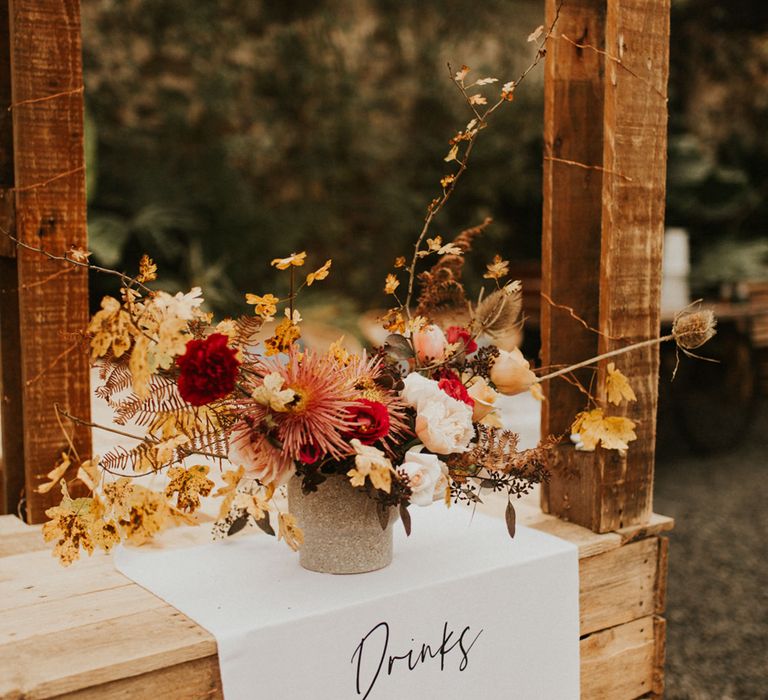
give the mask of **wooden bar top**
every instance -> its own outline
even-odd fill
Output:
[[[51,554],[50,546],[44,543],[38,527],[26,525],[11,515],[0,517],[0,700],[64,697],[69,698],[185,698],[222,697],[216,643],[212,635],[184,615],[116,571],[109,556],[98,552],[64,569]],[[618,601],[627,595],[627,583],[613,579],[604,571],[606,564],[624,570],[632,558],[644,557],[648,561],[647,547],[621,547],[635,540],[657,543],[655,535],[672,527],[672,519],[656,515],[648,525],[600,535],[540,512],[534,499],[522,499],[517,506],[518,522],[574,542],[579,547],[582,606],[582,634],[626,621],[615,605],[601,613],[590,601],[599,587],[601,600],[611,600],[611,585]],[[654,615],[654,600],[642,598],[636,615]],[[620,563],[600,556],[620,549],[628,553]],[[488,502],[482,509],[501,515],[503,502]],[[648,635],[639,625],[633,634]],[[582,640],[582,655],[591,653]]]

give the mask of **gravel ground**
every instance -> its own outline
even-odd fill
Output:
[[[668,624],[666,697],[671,699],[718,700],[768,698],[768,515],[765,484],[768,477],[768,411],[764,406],[742,446],[724,454],[697,457],[684,453],[660,453],[657,462],[654,506],[656,511],[676,518],[676,528],[671,534],[667,611]]]

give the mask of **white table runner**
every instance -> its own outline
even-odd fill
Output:
[[[438,504],[428,508],[412,508],[413,534],[406,540],[399,522],[395,526],[395,556],[391,567],[364,575],[334,576],[303,571],[295,554],[271,538],[258,534],[195,547],[152,550],[122,547],[115,557],[118,570],[196,621],[216,636],[225,700],[293,700],[389,699],[405,700],[467,698],[537,700],[570,700],[579,697],[578,557],[574,544],[522,526],[512,541],[501,521],[456,505],[448,511]]]

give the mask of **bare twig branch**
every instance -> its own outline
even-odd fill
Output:
[[[551,156],[544,156],[544,160],[556,162],[581,168],[583,169],[592,170],[614,175],[623,179],[628,182],[632,182],[632,178],[622,173],[600,166],[587,164],[577,161]]]
[[[423,227],[417,239],[409,269],[408,293],[402,307],[410,320],[411,316],[410,306],[412,301],[416,272],[416,268],[422,244],[436,215],[441,211],[453,192],[458,181],[466,170],[471,153],[480,131],[487,126],[487,119],[503,104],[509,100],[502,97],[490,107],[481,113],[472,102],[461,80],[457,80],[449,64],[448,69],[452,80],[464,97],[475,118],[478,122],[475,128],[471,130],[463,156],[461,160],[457,159],[460,168],[453,175],[452,179],[443,189],[442,196],[435,198],[429,206]],[[559,18],[564,0],[560,0],[556,9],[555,16],[540,43],[535,58],[531,63],[512,84],[514,90],[539,63],[546,53],[546,45],[553,33]]]
[[[39,253],[52,260],[67,263],[71,265],[118,277],[126,287],[136,286],[147,293],[152,293],[151,289],[142,283],[126,274],[112,269],[102,267],[86,262],[69,257],[66,253],[62,256],[53,254],[41,248],[23,242],[14,236],[6,229],[0,227],[0,232],[10,239],[17,247]]]

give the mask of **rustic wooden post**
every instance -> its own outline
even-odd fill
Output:
[[[555,37],[549,42],[545,76],[545,131],[543,261],[543,292],[558,304],[567,305],[594,330],[588,330],[566,310],[542,302],[542,361],[545,366],[565,364],[659,334],[659,309],[665,185],[669,22],[669,0],[568,0],[562,6]],[[617,365],[630,379],[638,398],[624,410],[610,406],[611,415],[623,411],[637,423],[637,438],[626,456],[599,448],[596,453],[577,453],[570,444],[561,447],[559,467],[542,493],[542,510],[601,532],[646,522],[651,515],[658,380],[658,347],[633,352],[617,360]],[[548,389],[542,421],[542,434],[566,435],[574,414],[585,407],[585,396],[574,386],[555,380]],[[595,375],[589,369],[576,376],[605,407],[605,363]],[[560,0],[546,0],[548,22],[553,19]]]
[[[83,103],[79,0],[0,0],[0,226],[23,242],[60,256],[71,247],[86,249],[86,223],[83,133]],[[78,338],[88,319],[87,271],[46,259],[39,253],[15,247],[5,235],[0,235],[0,323],[2,460],[0,464],[0,511],[15,512],[20,499],[26,503],[26,517],[31,523],[43,520],[45,509],[61,497],[57,489],[45,496],[34,491],[67,444],[53,408],[57,402],[75,415],[89,416],[89,390],[87,357]],[[83,460],[90,454],[90,434],[86,428],[74,432],[74,444]]]

